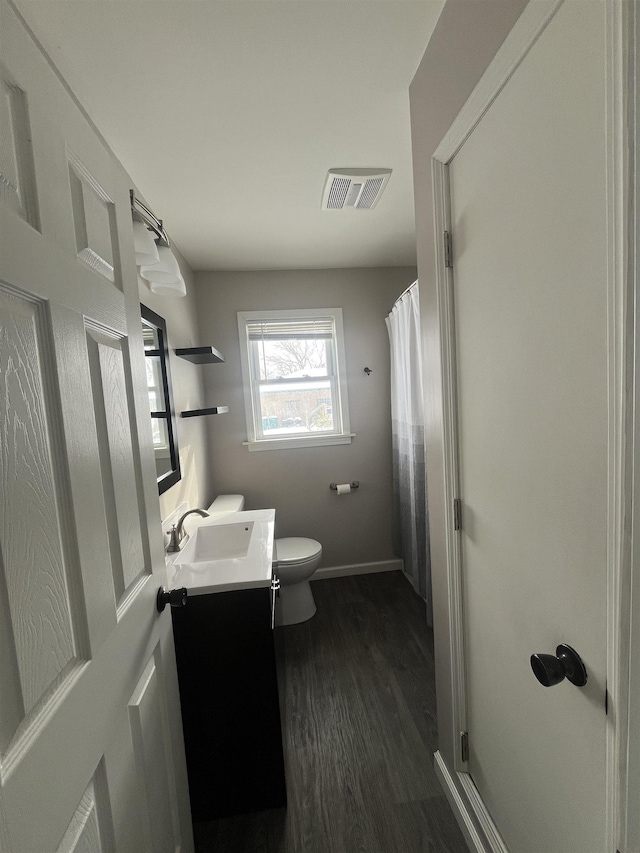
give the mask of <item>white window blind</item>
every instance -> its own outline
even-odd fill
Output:
[[[247,323],[247,332],[249,340],[282,340],[295,339],[299,340],[310,339],[332,339],[334,334],[334,322],[333,317],[310,319],[300,318],[288,320],[256,321]]]

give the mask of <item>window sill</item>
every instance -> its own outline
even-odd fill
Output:
[[[341,435],[311,436],[306,435],[297,437],[288,437],[276,439],[267,439],[242,442],[247,447],[249,451],[277,450],[318,447],[337,445],[350,444],[356,433],[346,433]]]

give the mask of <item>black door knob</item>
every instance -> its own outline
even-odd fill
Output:
[[[158,590],[156,600],[156,606],[159,613],[163,612],[168,603],[171,607],[181,607],[186,605],[188,592],[186,587],[166,591],[162,585]]]
[[[557,646],[555,656],[548,654],[533,654],[530,659],[532,669],[537,680],[544,686],[549,687],[560,683],[565,677],[574,685],[581,687],[586,685],[588,676],[581,658],[573,648],[565,644]]]

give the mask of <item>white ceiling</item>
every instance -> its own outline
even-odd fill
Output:
[[[331,268],[415,265],[415,242],[408,90],[445,0],[109,0],[14,0],[19,9],[156,214],[163,219],[169,234],[194,270]],[[375,210],[323,212],[319,206],[327,170],[342,167],[390,167],[394,172]]]

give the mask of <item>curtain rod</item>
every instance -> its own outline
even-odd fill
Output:
[[[394,304],[398,302],[400,300],[417,284],[418,284],[418,279],[416,279],[413,283],[406,288],[395,301]]]

